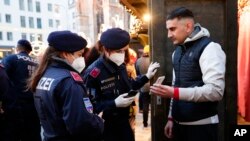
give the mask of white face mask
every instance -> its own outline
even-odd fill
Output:
[[[79,57],[75,59],[74,60],[72,64],[72,67],[80,73],[82,72],[82,71],[85,67],[85,61],[84,57]]]
[[[112,53],[109,57],[110,60],[119,66],[123,63],[124,63],[125,57],[125,53]]]

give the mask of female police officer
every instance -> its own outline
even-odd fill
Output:
[[[35,92],[34,97],[35,104],[42,126],[44,129],[44,135],[45,141],[72,141],[87,140],[96,141],[100,139],[103,129],[103,124],[102,119],[92,113],[92,105],[87,95],[81,78],[79,74],[85,67],[84,58],[81,56],[87,43],[86,40],[76,34],[69,31],[56,31],[49,34],[48,39],[49,46],[44,54],[43,58],[36,72],[31,78],[29,87]]]
[[[94,104],[94,111],[98,113],[103,111],[104,125],[104,141],[134,141],[134,135],[129,123],[129,111],[131,103],[134,101],[134,97],[125,98],[127,94],[131,89],[136,90],[140,88],[152,78],[156,72],[159,65],[158,63],[150,64],[147,74],[137,78],[137,80],[129,80],[124,62],[125,50],[128,49],[128,46],[130,39],[129,33],[119,28],[112,28],[104,32],[101,36],[100,41],[104,48],[104,55],[99,57],[96,61],[91,64],[85,72],[84,79],[88,88],[93,96]]]

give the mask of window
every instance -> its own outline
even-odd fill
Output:
[[[74,0],[68,0],[68,5],[70,5],[74,4]]]
[[[60,24],[60,21],[58,20],[56,20],[56,28],[59,28]]]
[[[48,5],[48,11],[52,12],[52,4],[50,2]]]
[[[3,40],[2,33],[0,30],[0,40]]]
[[[21,27],[26,27],[25,16],[20,16],[20,19]]]
[[[10,0],[4,0],[4,4],[6,5],[10,5]]]
[[[0,24],[1,22],[1,12],[0,14]]]
[[[59,13],[59,9],[60,9],[59,5],[54,5],[54,11],[55,13]]]
[[[37,18],[37,28],[40,29],[42,28],[42,23],[41,18]]]
[[[41,12],[40,3],[41,2],[36,1],[36,12],[40,12],[39,13]]]
[[[53,27],[53,19],[49,19],[48,23],[49,25],[49,27]]]
[[[42,34],[38,34],[38,40],[41,41],[43,40],[43,38]]]
[[[25,33],[21,33],[21,39],[27,39],[27,34]]]
[[[10,14],[6,14],[5,17],[6,23],[11,23],[11,15]]]
[[[35,34],[30,34],[30,42],[35,41]]]
[[[29,26],[30,28],[34,28],[34,18],[33,17],[29,17]]]
[[[12,32],[7,32],[7,40],[9,41],[13,41],[13,36]]]
[[[19,9],[23,11],[25,10],[24,4],[24,0],[19,0]]]
[[[110,0],[110,3],[118,3],[118,0]]]
[[[32,0],[28,0],[28,11],[32,12],[33,10],[33,5]]]
[[[74,22],[72,26],[73,30],[77,29],[76,28],[76,24]]]

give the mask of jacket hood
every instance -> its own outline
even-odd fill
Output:
[[[184,42],[185,43],[192,41],[194,41],[201,38],[205,36],[209,37],[210,35],[209,31],[205,28],[201,27],[202,26],[198,23],[194,25],[194,30],[191,34]]]

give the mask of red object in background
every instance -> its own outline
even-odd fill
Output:
[[[238,108],[239,112],[241,115],[246,121],[250,121],[250,25],[250,5],[249,5],[245,7],[244,7],[240,16],[239,21],[239,27],[238,46]]]
[[[135,64],[135,63],[137,59],[137,55],[135,51],[133,49],[129,48],[129,55],[130,59],[131,63],[130,61],[131,64]]]

